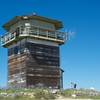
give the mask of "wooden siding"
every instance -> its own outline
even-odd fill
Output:
[[[41,44],[38,44],[27,42],[23,43],[20,43],[18,47],[18,45],[9,49],[8,50],[9,54],[8,52],[9,57],[8,55],[9,75],[9,80],[15,80],[14,77],[17,76],[18,76],[18,79],[23,78],[21,79],[25,80],[24,84],[19,82],[13,82],[14,84],[18,84],[15,86],[27,87],[36,86],[34,87],[39,86],[39,84],[43,85],[43,87],[47,87],[60,88],[60,70],[59,65],[60,67],[59,58],[59,47],[54,46],[50,46]],[[26,52],[25,50],[26,48]]]

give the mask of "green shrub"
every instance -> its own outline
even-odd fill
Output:
[[[72,95],[73,93],[74,95],[74,90],[65,90],[61,92],[61,96],[62,95],[66,97],[71,97]]]
[[[55,95],[49,92],[49,90],[37,89],[39,90],[36,90],[34,95],[35,97],[35,99],[39,100],[43,99],[44,100],[50,100],[55,99]]]

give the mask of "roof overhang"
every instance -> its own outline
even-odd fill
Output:
[[[63,25],[61,21],[56,20],[44,17],[35,15],[30,15],[32,16],[16,16],[9,21],[5,24],[4,23],[3,28],[7,30],[8,31],[11,25],[12,26],[14,24],[15,24],[20,21],[22,20],[26,20],[33,19],[43,21],[54,24],[56,29],[58,30],[59,29],[63,27]]]

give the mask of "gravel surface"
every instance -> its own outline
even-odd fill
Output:
[[[60,98],[56,100],[93,100],[91,99],[76,99],[64,98]]]
[[[59,97],[59,98],[55,100],[93,100],[91,99],[76,99],[72,98],[74,99],[70,98]]]

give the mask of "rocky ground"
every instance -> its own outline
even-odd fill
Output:
[[[59,100],[93,100],[91,99],[73,99],[67,98],[63,98],[61,99],[56,99]]]
[[[92,99],[79,99],[71,98],[67,98],[61,96],[55,100],[94,100]]]
[[[53,89],[53,91],[49,89],[9,89],[5,90],[0,90],[0,100],[100,100],[100,92],[92,90],[86,90],[82,89],[78,90],[68,89],[61,91],[60,90],[58,91],[59,90],[55,91]],[[80,99],[81,98],[83,99]],[[86,99],[87,98],[89,99]]]

